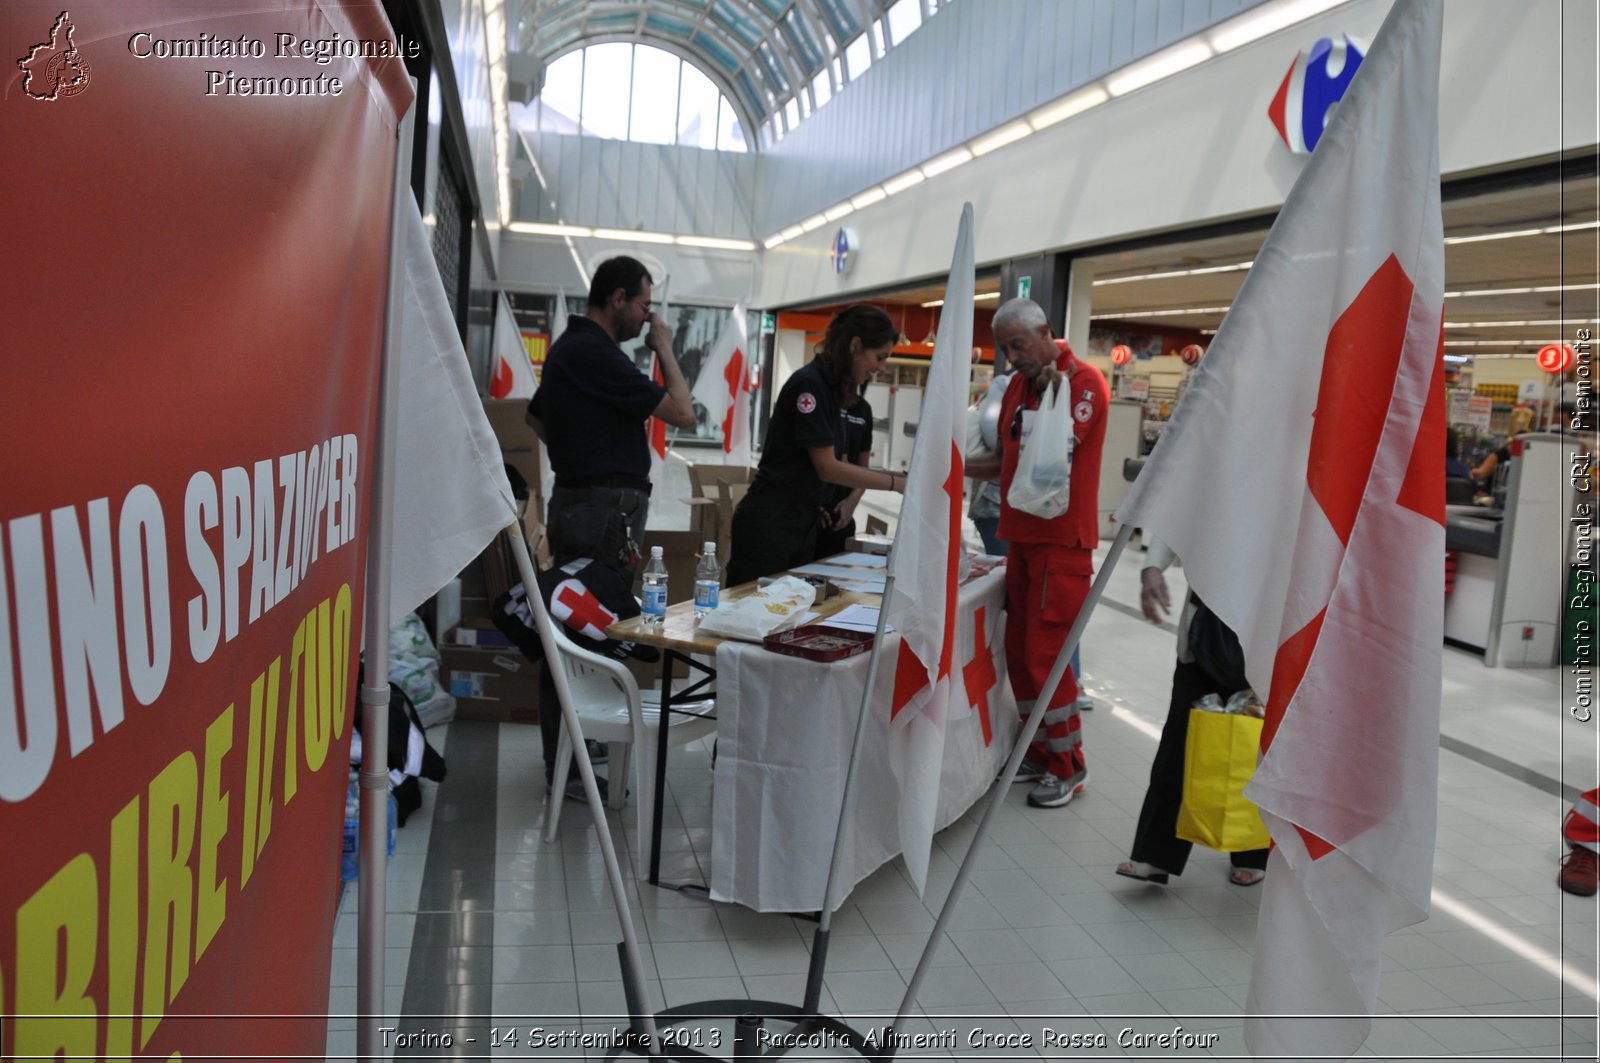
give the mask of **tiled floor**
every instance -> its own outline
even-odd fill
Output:
[[[925,1034],[934,1048],[902,1048],[904,1058],[1236,1058],[1244,1053],[1241,1026],[1260,892],[1229,885],[1225,857],[1197,848],[1185,875],[1162,888],[1115,877],[1113,867],[1126,856],[1168,696],[1174,636],[1137,616],[1137,551],[1119,566],[1083,643],[1087,685],[1101,703],[1084,721],[1092,778],[1086,794],[1063,809],[1029,810],[1013,786],[903,1032]],[[1596,1059],[1597,904],[1557,891],[1558,825],[1572,794],[1600,777],[1595,727],[1569,720],[1560,671],[1488,670],[1477,656],[1446,649],[1434,914],[1387,939],[1380,1008],[1362,1058]],[[449,1033],[454,1045],[398,1054],[604,1059],[605,1050],[529,1045],[529,1028],[577,1036],[608,1031],[625,1006],[616,948],[621,936],[586,810],[568,805],[557,844],[541,842],[542,771],[537,727],[457,723],[432,736],[449,759],[450,777],[441,788],[425,783],[425,807],[401,832],[389,871],[385,1002],[399,1031]],[[800,1002],[815,924],[803,918],[759,914],[635,881],[632,808],[609,815],[643,949],[648,999],[655,1008],[731,997]],[[822,1008],[866,1029],[893,1015],[971,836],[982,805],[938,837],[927,892],[918,898],[895,860],[858,886],[834,920]],[[674,751],[669,772],[664,878],[705,881],[711,857],[709,743]],[[355,1055],[355,890],[340,908],[333,958],[329,1056]],[[815,1047],[789,1058],[855,1058]],[[719,1034],[728,1056],[731,1023],[700,1025]],[[971,1028],[997,1040],[975,1048],[967,1041]],[[999,1042],[1006,1035],[1032,1038],[1023,1050]],[[1175,1047],[1152,1038],[1184,1030]]]

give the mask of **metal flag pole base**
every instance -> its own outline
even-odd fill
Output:
[[[904,1023],[956,904],[970,875],[978,851],[1019,770],[1020,765],[1042,722],[1044,714],[1066,672],[1071,656],[1134,529],[1130,524],[1121,524],[1094,583],[1068,634],[1042,689],[1018,736],[1002,777],[995,785],[992,795],[956,875],[892,1024],[885,1029],[882,1050],[874,1059],[889,1060],[894,1059],[896,1046],[895,1030]]]
[[[758,1059],[776,1059],[794,1052],[807,1059],[875,1059],[879,1048],[873,1034],[860,1032],[840,1020],[814,1013],[803,1007],[778,1002],[747,999],[724,999],[678,1005],[655,1014],[664,1059],[672,1061],[714,1060],[735,1063]],[[606,1057],[609,1061],[643,1053],[626,1036],[619,1050]],[[723,1039],[723,1026],[711,1024],[733,1018],[731,1037]],[[767,1029],[768,1019],[790,1024],[784,1029]]]

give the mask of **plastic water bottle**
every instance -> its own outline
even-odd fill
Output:
[[[721,579],[721,570],[716,557],[716,543],[708,541],[703,544],[703,550],[697,566],[694,600],[695,604],[695,616],[697,620],[703,619],[708,613],[718,607]]]
[[[650,559],[643,575],[643,598],[642,613],[645,626],[658,628],[664,625],[668,599],[667,571],[663,558],[663,547],[652,545]]]

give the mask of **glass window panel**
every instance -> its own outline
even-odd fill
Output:
[[[632,141],[659,144],[672,144],[676,141],[679,82],[679,68],[684,65],[678,57],[661,49],[641,45],[635,47],[632,93],[632,112],[629,136]]]
[[[683,64],[678,115],[678,143],[687,146],[709,149],[717,147],[717,117],[720,95],[714,83],[702,72],[690,64]]]
[[[855,38],[846,49],[845,59],[850,80],[858,79],[870,66],[872,61],[872,47],[867,33],[863,33]]]
[[[586,50],[583,78],[583,130],[589,134],[609,139],[626,139],[628,134],[629,89],[633,45],[623,43],[611,43],[592,46]]]
[[[824,68],[813,80],[811,85],[816,105],[819,108],[828,102],[832,94],[828,71]]]
[[[540,129],[568,133],[577,132],[582,98],[584,55],[583,49],[565,54],[547,67],[543,90],[539,96],[540,112]]]
[[[736,110],[726,98],[719,98],[720,104],[716,147],[722,151],[743,152],[748,150],[742,123],[738,120]]]
[[[922,24],[920,0],[898,0],[889,8],[887,16],[891,38],[895,44],[901,43]]]
[[[798,101],[795,98],[791,97],[785,106],[784,112],[788,128],[792,130],[798,125],[800,118]]]
[[[886,53],[886,47],[883,32],[883,26],[881,20],[876,20],[871,23],[870,34],[872,41],[872,49],[874,57],[880,57]]]

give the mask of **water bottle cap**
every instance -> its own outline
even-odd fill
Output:
[[[652,559],[663,557],[663,547],[658,545],[651,547],[651,555]]]
[[[714,555],[716,551],[716,545],[713,541],[708,541],[703,544],[703,553],[707,555]]]

